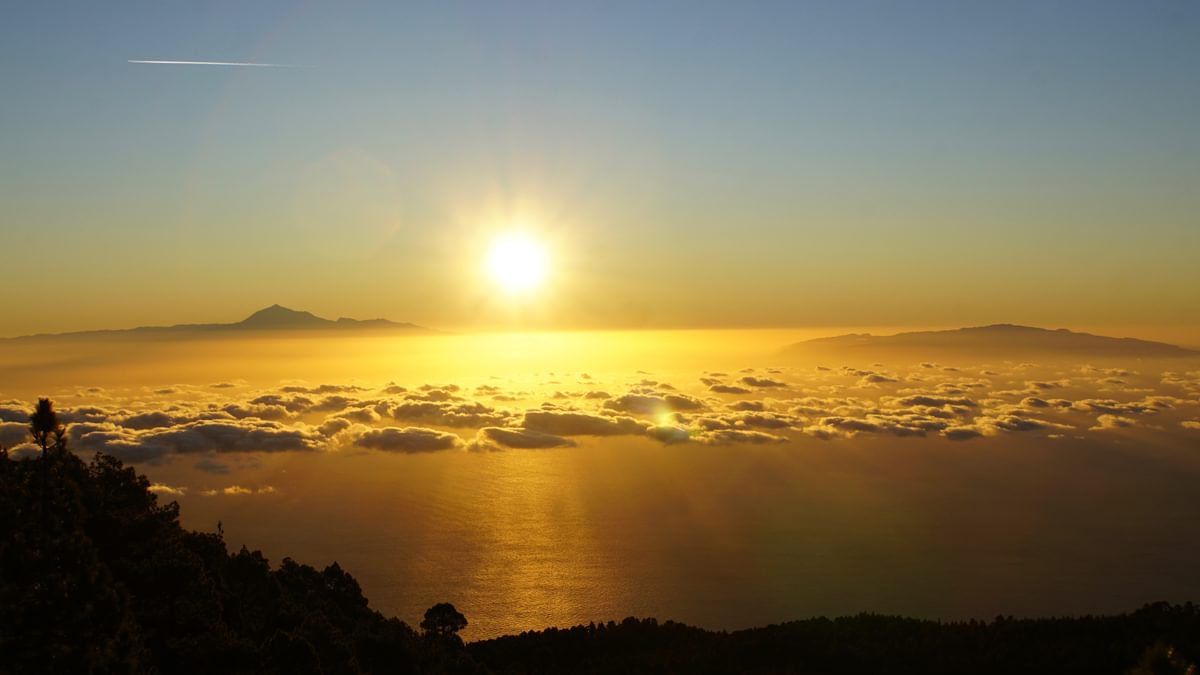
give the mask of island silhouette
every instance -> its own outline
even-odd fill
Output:
[[[1051,329],[1003,323],[983,326],[942,330],[903,332],[891,335],[850,334],[812,339],[792,344],[784,350],[790,354],[807,354],[834,351],[857,355],[869,355],[900,352],[910,354],[935,353],[977,357],[1007,357],[1034,354],[1092,356],[1119,358],[1168,358],[1198,356],[1200,351],[1165,343],[1126,337],[1112,337],[1073,331],[1065,328]]]
[[[164,326],[145,326],[122,329],[105,329],[37,334],[7,338],[9,340],[23,340],[75,338],[109,338],[198,337],[237,334],[253,332],[276,332],[280,333],[305,331],[343,334],[358,331],[391,331],[412,334],[436,334],[440,331],[409,323],[397,322],[382,318],[362,320],[344,317],[333,320],[320,317],[308,311],[292,309],[276,304],[254,312],[240,321],[229,323],[199,323]]]
[[[1126,337],[1113,337],[1074,331],[1064,328],[1052,329],[1001,323],[982,326],[940,330],[904,332],[888,335],[855,333],[810,339],[788,345],[782,351],[788,355],[817,355],[836,352],[851,356],[872,357],[885,354],[930,355],[1007,358],[1031,355],[1062,356],[1066,355],[1117,358],[1175,358],[1200,356],[1200,351],[1162,342]],[[273,303],[239,321],[228,323],[199,323],[35,334],[1,339],[10,341],[57,340],[79,338],[130,339],[227,337],[255,333],[284,335],[303,333],[334,336],[373,332],[412,335],[438,335],[446,332],[414,324],[381,318],[363,320],[344,317],[333,320]]]

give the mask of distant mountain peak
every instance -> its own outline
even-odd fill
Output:
[[[1066,328],[1050,329],[1011,323],[996,323],[980,326],[972,326],[942,331],[928,331],[926,332],[965,333],[990,333],[999,334],[1028,333],[1033,334],[1058,332],[1067,333],[1075,333]],[[903,335],[908,333],[899,333]]]
[[[318,326],[333,323],[328,320],[316,316],[310,312],[290,309],[277,304],[272,305],[255,312],[237,324],[243,326],[260,328],[285,327]]]
[[[1009,330],[1032,331],[1045,331],[1046,329],[1010,323],[997,323],[983,326],[971,327],[966,327],[959,330]]]

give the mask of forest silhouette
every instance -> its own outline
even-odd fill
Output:
[[[1200,605],[1153,603],[1131,613],[1111,616],[943,622],[867,614],[834,619],[816,618],[733,632],[714,632],[669,621],[629,618],[562,629],[554,628],[466,644],[457,635],[467,624],[467,617],[450,603],[438,603],[426,611],[419,632],[400,620],[372,610],[357,581],[335,562],[322,570],[285,558],[276,568],[257,550],[228,551],[221,529],[212,534],[181,527],[178,502],[160,504],[147,479],[112,456],[98,453],[87,463],[68,449],[68,435],[48,399],[41,399],[30,417],[30,440],[39,451],[16,458],[0,448],[0,673],[821,673],[1135,673],[1193,673],[1200,654]]]

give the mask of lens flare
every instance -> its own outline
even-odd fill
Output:
[[[547,258],[545,248],[534,240],[523,234],[508,234],[495,240],[489,250],[486,262],[487,274],[500,288],[509,293],[527,292],[541,285],[547,273]]]

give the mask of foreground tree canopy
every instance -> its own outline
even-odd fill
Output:
[[[440,637],[446,637],[455,636],[468,625],[464,615],[457,610],[451,603],[438,603],[426,611],[420,626],[428,634]]]
[[[221,534],[190,531],[180,527],[178,503],[160,504],[147,479],[102,453],[86,463],[67,449],[67,436],[49,401],[43,400],[31,416],[31,438],[39,453],[19,460],[0,449],[0,673],[632,673],[1087,673],[1183,673],[1200,653],[1200,606],[1157,604],[1120,616],[948,623],[869,615],[831,620],[820,618],[730,633],[715,633],[675,623],[636,619],[530,633],[463,645],[456,634],[467,626],[467,618],[452,605],[442,602],[426,611],[420,635],[404,622],[372,611],[356,580],[336,563],[321,570],[285,558],[276,568],[258,551],[229,552]]]

